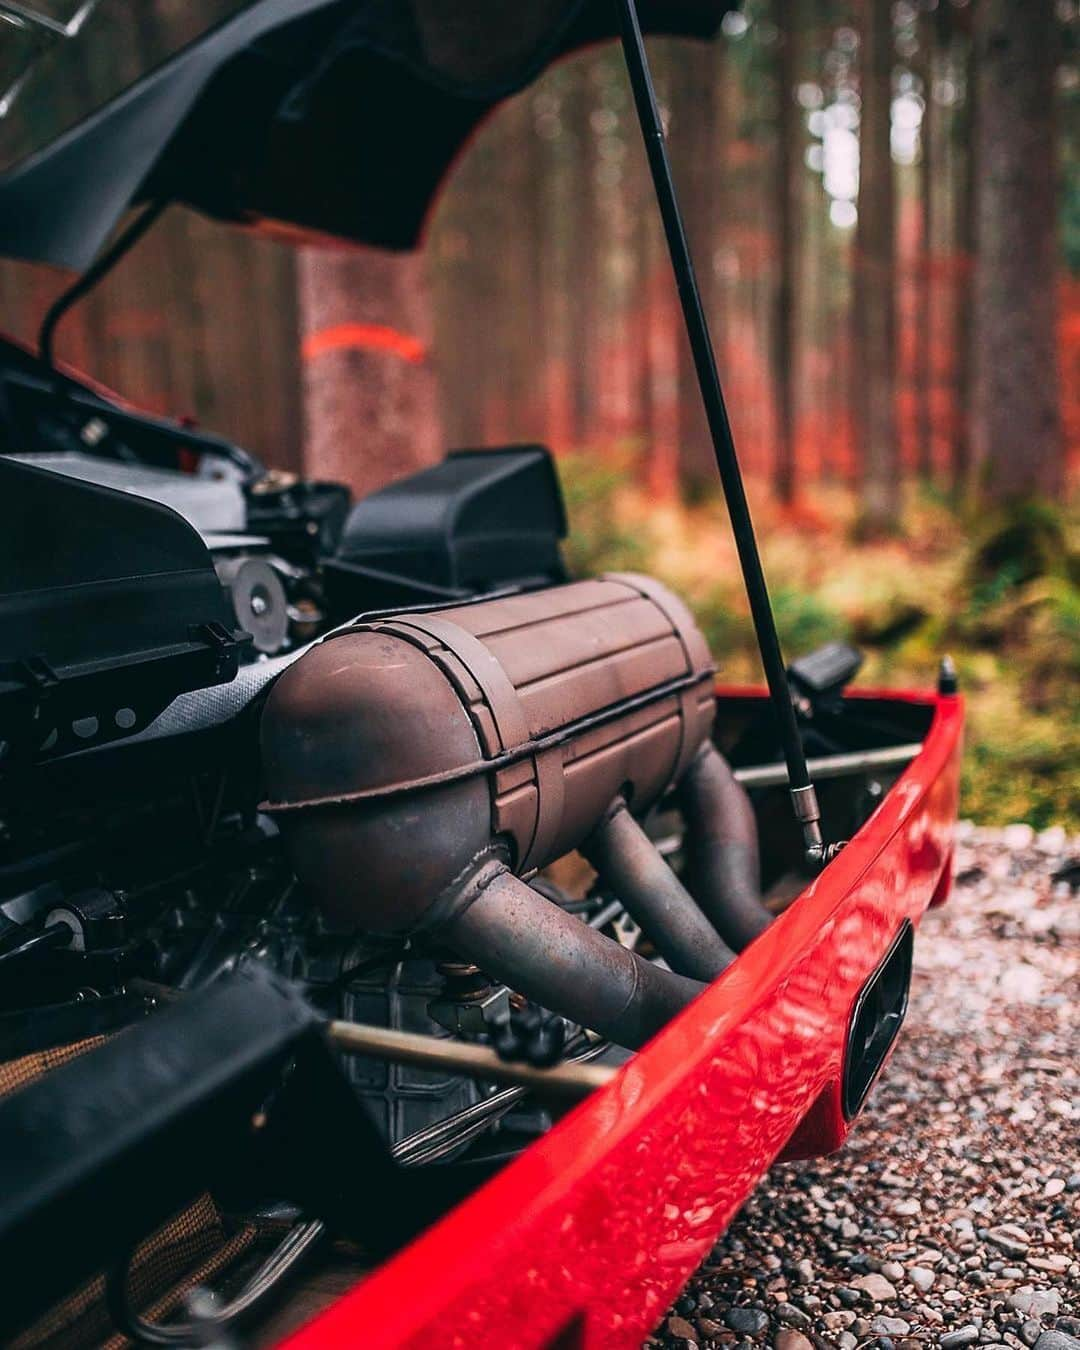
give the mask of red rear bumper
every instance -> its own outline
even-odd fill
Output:
[[[289,1350],[341,1347],[639,1346],[771,1163],[781,1156],[828,1151],[841,1145],[847,1130],[839,1098],[847,1025],[858,992],[889,948],[905,917],[917,923],[923,911],[947,893],[964,709],[959,698],[890,693],[879,696],[936,705],[922,750],[870,820],[820,878],[696,1001],[629,1063],[609,1086],[590,1097],[502,1173],[286,1343]]]

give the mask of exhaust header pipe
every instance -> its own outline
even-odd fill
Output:
[[[616,575],[442,610],[363,620],[328,637],[285,671],[270,693],[260,726],[268,810],[279,819],[300,880],[334,925],[380,933],[429,932],[494,977],[538,1002],[631,1048],[641,1045],[729,962],[733,955],[633,820],[682,778],[708,740],[715,711],[713,669],[706,644],[681,601],[648,577]],[[637,917],[673,969],[660,969],[597,933],[527,886],[523,879],[584,842],[604,881]]]

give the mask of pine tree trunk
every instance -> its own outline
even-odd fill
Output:
[[[955,506],[963,505],[971,491],[972,466],[974,361],[973,311],[974,268],[977,245],[976,185],[978,181],[978,84],[976,78],[973,35],[969,32],[963,36],[964,50],[963,64],[966,93],[964,113],[965,149],[961,179],[955,200],[956,207],[955,220],[957,268],[955,310],[956,392],[957,409],[955,441],[952,453],[952,495]]]
[[[671,89],[670,155],[703,304],[712,328],[715,299],[712,247],[718,166],[716,151],[715,53],[712,43],[679,43],[674,49],[677,63]],[[689,342],[680,311],[675,318],[678,328],[678,473],[681,487],[693,498],[714,487],[717,480],[715,459]],[[657,209],[651,201],[647,209]]]
[[[597,104],[593,73],[593,60],[581,63],[573,73],[574,79],[567,107],[566,122],[574,137],[575,152],[572,182],[573,227],[571,233],[567,279],[570,283],[568,318],[569,357],[571,370],[571,393],[575,441],[578,447],[591,443],[596,429],[595,385],[597,358],[598,265],[597,228],[597,133],[592,121]]]
[[[304,249],[297,258],[305,427],[304,467],[308,475],[346,482],[359,496],[436,461],[440,447],[435,378],[430,356],[431,312],[421,255],[354,250]]]
[[[920,132],[920,169],[919,173],[921,217],[918,280],[918,328],[916,336],[917,446],[917,463],[920,476],[926,480],[932,479],[934,471],[933,436],[934,331],[933,238],[934,210],[934,175],[938,170],[935,157],[936,118],[934,112],[933,90],[935,75],[935,17],[928,9],[920,14],[919,35],[924,104]]]
[[[797,481],[795,431],[796,387],[796,356],[798,348],[797,280],[799,267],[799,242],[797,235],[800,199],[802,123],[796,98],[798,71],[798,8],[793,0],[786,0],[775,7],[779,30],[777,73],[777,155],[775,172],[778,267],[774,301],[772,371],[776,425],[774,488],[778,501],[787,506],[795,501]]]
[[[861,530],[866,536],[891,532],[897,527],[900,513],[899,461],[895,412],[895,307],[894,190],[890,143],[892,49],[891,0],[862,0],[862,101],[860,135],[860,174],[855,258],[853,334],[855,369],[854,407],[861,475]]]
[[[1053,0],[981,0],[975,17],[978,106],[977,259],[974,300],[975,381],[972,424],[977,471],[983,499],[998,502],[1059,493],[1064,479],[1055,343],[1057,255],[1055,102],[1053,76],[1057,47]]]
[[[667,245],[655,199],[647,207],[649,228],[646,256],[646,325],[650,383],[648,441],[646,481],[650,492],[659,499],[669,499],[677,495],[679,484],[679,340],[683,336],[682,321]],[[651,44],[650,57],[661,114],[669,106],[673,79],[672,40],[662,40]]]

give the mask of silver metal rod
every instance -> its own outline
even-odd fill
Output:
[[[346,1021],[331,1021],[328,1025],[328,1034],[335,1047],[345,1052],[411,1064],[430,1069],[441,1069],[490,1081],[522,1085],[539,1094],[566,1099],[578,1099],[607,1084],[618,1070],[611,1067],[567,1061],[549,1068],[538,1068],[526,1063],[504,1061],[490,1047]]]
[[[808,763],[809,773],[816,779],[835,778],[868,770],[905,766],[917,757],[922,748],[921,743],[909,743],[881,749],[842,753],[810,759]],[[788,781],[787,766],[781,763],[734,769],[734,778],[747,789],[786,785]]]

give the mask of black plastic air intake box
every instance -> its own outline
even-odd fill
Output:
[[[334,556],[323,563],[332,613],[456,601],[501,588],[550,584],[566,579],[558,541],[566,535],[565,509],[550,452],[540,445],[525,445],[500,449],[454,451],[440,464],[392,484],[353,505]]]

